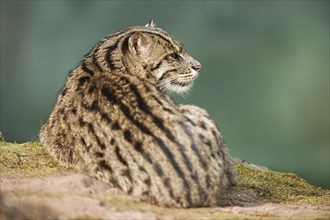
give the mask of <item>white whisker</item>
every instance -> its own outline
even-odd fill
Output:
[[[176,93],[180,95],[184,98],[186,98],[191,90],[192,86],[193,83],[191,81],[190,83],[182,82],[178,81],[177,78],[173,77],[171,77],[159,82],[157,82],[157,86],[158,86],[160,90],[170,95],[174,93]]]

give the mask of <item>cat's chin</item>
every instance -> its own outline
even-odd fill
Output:
[[[173,81],[166,84],[162,87],[161,86],[161,90],[165,92],[166,93],[171,94],[175,93],[183,96],[183,97],[187,96],[192,87],[193,83],[194,82],[187,82]]]

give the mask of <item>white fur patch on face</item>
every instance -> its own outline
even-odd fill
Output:
[[[199,73],[200,72],[198,72],[195,70],[193,68],[191,73],[194,79],[197,78],[197,77]]]
[[[159,68],[156,73],[155,76],[156,74],[156,79],[159,80],[163,75],[166,70],[166,68]]]
[[[161,90],[166,92],[170,94],[175,93],[179,94],[185,97],[187,95],[191,88],[193,84],[193,82],[189,83],[182,83],[178,82],[172,78],[163,81],[158,84],[158,85]]]
[[[160,89],[164,91],[170,93],[168,94],[177,93],[181,95],[184,95],[188,93],[193,83],[188,84],[184,85],[173,84],[169,81],[165,81],[160,85]]]
[[[199,73],[195,70],[191,69],[190,73],[186,75],[182,75],[174,76],[164,79],[163,79],[157,83],[158,86],[161,90],[166,92],[170,94],[175,93],[182,95],[184,97],[186,96],[192,87],[193,83],[193,82],[197,77]],[[161,68],[155,73],[155,78],[156,76],[157,80],[161,79],[166,72],[168,72],[168,68]]]
[[[170,93],[174,92],[182,95],[186,95],[189,91],[192,86],[193,83],[191,83],[187,85],[179,85],[173,84],[169,84],[167,88],[166,88]]]

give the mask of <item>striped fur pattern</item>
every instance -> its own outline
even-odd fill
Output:
[[[56,104],[49,118],[40,130],[40,140],[50,154],[63,165],[87,171],[90,175],[121,189],[128,194],[141,197],[154,204],[169,207],[195,207],[216,205],[226,186],[235,184],[235,172],[221,136],[215,124],[205,110],[195,106],[175,104],[165,91],[182,93],[188,91],[200,70],[200,64],[188,54],[180,43],[163,30],[150,23],[145,26],[134,27],[114,33],[101,40],[84,58],[78,66],[69,74],[65,85],[58,95]]]

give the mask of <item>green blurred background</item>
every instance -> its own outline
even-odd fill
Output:
[[[329,1],[143,1],[1,1],[1,130],[6,140],[20,142],[37,140],[38,128],[48,116],[54,104],[57,93],[63,85],[68,71],[73,69],[94,44],[110,32],[131,26],[143,25],[153,18],[159,27],[163,28],[184,43],[189,53],[202,63],[202,72],[196,82],[193,90],[188,98],[173,97],[179,102],[195,104],[206,109],[218,124],[229,147],[231,155],[255,163],[264,165],[275,170],[296,173],[316,185],[329,189]]]

